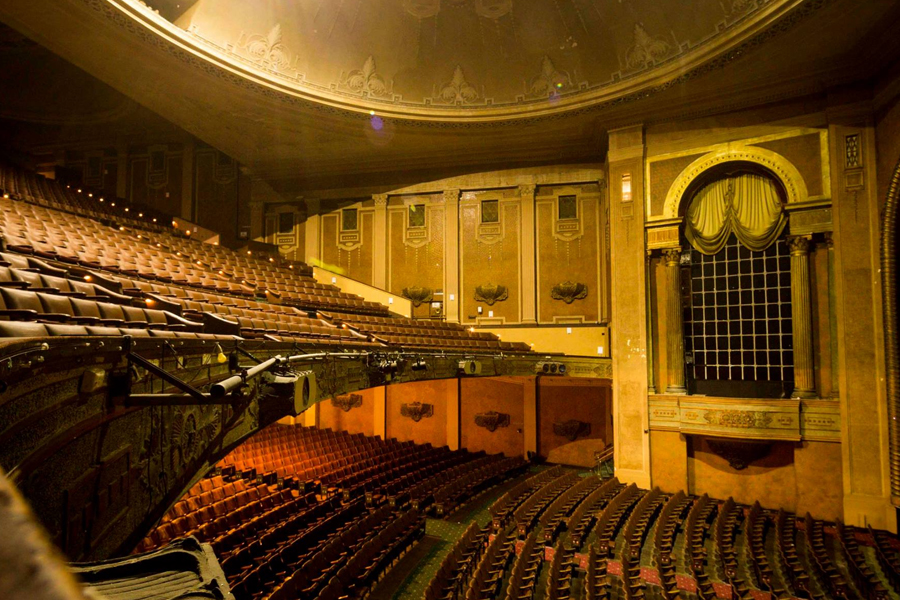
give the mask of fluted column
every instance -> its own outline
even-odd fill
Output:
[[[837,322],[835,281],[835,249],[834,245],[833,234],[829,233],[826,238],[826,244],[828,259],[828,282],[829,316],[830,346],[832,383],[831,396],[832,399],[839,399],[838,341]]]
[[[791,291],[794,365],[794,388],[792,398],[816,398],[813,358],[809,263],[809,254],[810,238],[803,236],[788,237],[788,243],[791,254]]]
[[[462,304],[459,298],[459,255],[461,248],[459,241],[459,205],[460,189],[451,189],[443,192],[445,222],[444,237],[444,312],[447,322],[460,323],[460,308]]]
[[[522,324],[537,324],[537,305],[536,296],[537,284],[536,277],[535,194],[536,186],[533,184],[519,185],[519,193],[521,200],[521,269],[520,296],[522,300]]]
[[[655,377],[655,368],[653,356],[653,337],[652,333],[653,329],[653,312],[651,306],[651,284],[652,280],[651,271],[652,250],[647,249],[645,256],[645,299],[647,319],[647,345],[648,387],[648,394],[656,394]]]
[[[662,251],[665,260],[667,280],[666,300],[667,314],[667,328],[666,332],[667,344],[667,394],[686,394],[684,371],[683,315],[682,311],[680,266],[681,248],[668,248]]]

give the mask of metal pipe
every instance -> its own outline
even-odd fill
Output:
[[[883,317],[886,359],[887,394],[889,425],[889,447],[891,499],[894,506],[900,506],[900,343],[898,339],[897,282],[897,225],[900,200],[900,160],[897,161],[891,178],[885,204],[881,235],[881,256]]]
[[[210,389],[210,394],[212,398],[221,398],[235,389],[252,379],[285,360],[281,356],[277,356],[264,361],[241,374],[233,376],[214,385]]]

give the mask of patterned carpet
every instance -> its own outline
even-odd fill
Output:
[[[539,470],[539,466],[517,478],[490,489],[465,504],[461,509],[444,519],[428,518],[426,526],[426,535],[417,547],[403,558],[372,591],[369,600],[420,600],[424,597],[425,591],[446,556],[471,522],[477,522],[479,526],[485,526],[491,519],[489,509],[492,503],[504,493]]]

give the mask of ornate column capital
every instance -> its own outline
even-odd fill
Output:
[[[523,184],[518,186],[518,192],[521,197],[526,197],[533,198],[535,194],[536,188],[536,184]]]
[[[810,236],[789,236],[787,239],[788,246],[792,255],[808,255],[810,244]]]
[[[675,247],[673,248],[666,248],[662,249],[662,253],[664,258],[666,262],[666,266],[676,266],[680,265],[682,250],[680,247]]]
[[[388,194],[373,194],[372,197],[376,207],[386,207],[388,200]]]
[[[458,189],[443,190],[443,198],[444,202],[448,203],[453,202],[455,203],[459,201],[460,195],[460,190]]]

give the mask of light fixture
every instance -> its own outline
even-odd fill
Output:
[[[88,274],[84,276],[84,280],[89,282],[90,281],[92,280],[92,276]]]
[[[621,190],[622,188],[622,202],[628,202],[632,201],[632,181],[631,174],[623,174],[622,177]]]
[[[416,371],[422,371],[427,369],[427,364],[424,358],[419,358],[414,361],[410,366],[411,370]]]

